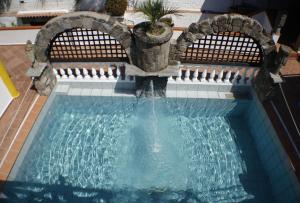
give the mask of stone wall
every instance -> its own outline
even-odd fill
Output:
[[[259,22],[251,18],[237,14],[226,14],[217,16],[211,19],[207,19],[197,23],[192,23],[178,38],[176,42],[172,44],[169,57],[169,63],[173,63],[180,60],[181,55],[186,51],[187,47],[197,40],[202,39],[205,35],[216,34],[219,32],[239,32],[247,35],[251,37],[261,46],[264,56],[276,51],[275,43],[273,42],[272,37],[265,32]]]
[[[48,62],[48,47],[51,40],[58,34],[68,29],[79,27],[85,28],[87,29],[98,30],[102,32],[107,33],[113,37],[118,40],[125,50],[131,62],[130,54],[131,34],[126,25],[120,23],[112,17],[107,15],[93,12],[75,12],[54,18],[47,23],[40,31],[37,35],[34,48],[35,58],[38,62]]]

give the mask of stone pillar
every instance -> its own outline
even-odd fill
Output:
[[[54,74],[51,66],[47,66],[43,71],[41,75],[39,77],[35,77],[33,82],[36,89],[40,95],[44,95],[46,96],[50,95],[50,94],[54,87],[57,81],[56,77]]]
[[[168,64],[170,45],[170,39],[173,33],[171,28],[163,23],[157,23],[164,30],[163,33],[157,36],[156,35],[152,35],[146,32],[147,22],[143,22],[135,26],[133,30],[134,38],[134,42],[132,46],[132,58],[133,64],[140,68],[146,72],[156,72],[166,68]]]
[[[282,80],[280,76],[272,73],[265,69],[261,69],[257,75],[254,80],[254,88],[258,96],[258,97],[262,102],[270,99],[276,95],[276,91],[278,88],[278,84],[282,82]]]
[[[283,67],[281,66],[285,66],[288,59],[288,57],[292,51],[292,49],[287,46],[283,45],[281,45],[277,54],[276,55],[274,62],[274,66],[270,71],[274,74],[278,74],[280,70]]]
[[[254,88],[256,91],[260,100],[263,101],[270,99],[276,95],[276,91],[278,90],[278,84],[283,82],[280,75],[279,74],[281,68],[286,64],[288,57],[291,52],[291,50],[288,46],[282,45],[281,45],[278,52],[270,53],[264,60],[264,65],[254,80]]]

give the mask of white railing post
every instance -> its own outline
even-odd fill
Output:
[[[109,65],[108,67],[108,79],[110,80],[114,80],[115,79],[113,75],[112,69]]]
[[[100,76],[100,80],[106,80],[104,69],[101,67],[99,69]]]
[[[169,76],[168,78],[168,82],[174,82],[175,80],[174,81],[173,76]]]
[[[71,68],[67,68],[67,72],[69,80],[70,79],[75,79],[75,76],[74,76],[72,71]]]
[[[97,72],[95,68],[93,68],[91,69],[92,75],[93,80],[94,79],[98,79]]]
[[[176,82],[181,82],[182,80],[181,76],[182,78],[182,70],[180,67],[177,73]]]
[[[189,81],[190,73],[190,68],[186,66],[185,77],[184,76],[184,81]]]
[[[223,75],[224,73],[223,68],[220,73],[218,75],[217,81],[215,82],[220,83],[222,82]]]
[[[120,77],[121,73],[118,65],[116,68],[116,75],[117,81]]]
[[[226,83],[230,83],[231,71],[230,69],[226,74],[224,82]]]
[[[202,73],[201,77],[200,82],[207,82],[206,78],[207,76],[207,66]]]
[[[238,82],[239,71],[238,69],[235,73],[233,78],[231,82],[233,83],[231,84],[237,84]]]
[[[54,68],[53,69],[52,68],[53,72],[57,79],[60,79],[61,78],[59,74],[58,75],[58,71]]]
[[[66,74],[64,69],[60,68],[59,71],[62,79],[67,79],[68,77]]]
[[[79,69],[80,68],[75,68],[76,79],[82,79],[83,78]]]
[[[198,78],[199,74],[198,66],[197,68],[196,66],[195,69],[192,80],[194,82],[196,82]]]
[[[216,73],[215,69],[214,68],[210,75],[209,82],[214,82],[214,80]]]
[[[89,74],[88,75],[88,70],[85,68],[83,68],[83,75],[84,79],[88,79],[91,78]]]

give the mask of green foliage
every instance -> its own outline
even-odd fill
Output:
[[[127,0],[107,0],[105,6],[105,10],[113,16],[120,16],[124,15],[125,12],[128,4]]]
[[[178,15],[179,12],[174,8],[168,7],[164,4],[163,0],[148,0],[143,2],[136,7],[136,9],[138,12],[142,12],[145,16],[146,15],[150,22],[150,26],[149,28],[151,33],[153,33],[157,32],[158,29],[156,25],[158,21],[166,23],[167,25],[171,25],[172,23],[172,19],[170,18],[165,18],[162,20],[161,20],[164,16],[174,14],[174,15]]]
[[[162,18],[158,21],[161,22],[162,22],[166,24],[171,27],[174,25],[171,17],[165,17],[163,18]]]

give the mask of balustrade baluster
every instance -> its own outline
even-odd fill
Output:
[[[226,83],[230,83],[231,71],[230,69],[226,74],[224,82]]]
[[[59,69],[61,76],[62,79],[67,79],[68,77],[66,74],[64,69],[61,68]]]
[[[94,79],[98,79],[97,72],[95,68],[91,68],[92,78]]]
[[[195,69],[192,80],[194,82],[198,81],[197,80],[199,75],[198,68],[199,67],[195,67]]]
[[[106,80],[106,78],[104,70],[101,66],[99,69],[100,76],[100,80]]]
[[[80,68],[75,68],[76,79],[82,79],[83,78],[79,69]]]
[[[201,77],[200,82],[207,82],[206,78],[207,76],[207,69],[206,67],[202,73]]]
[[[223,69],[222,69],[218,76],[217,81],[215,82],[220,83],[222,82],[223,75],[224,73]]]

